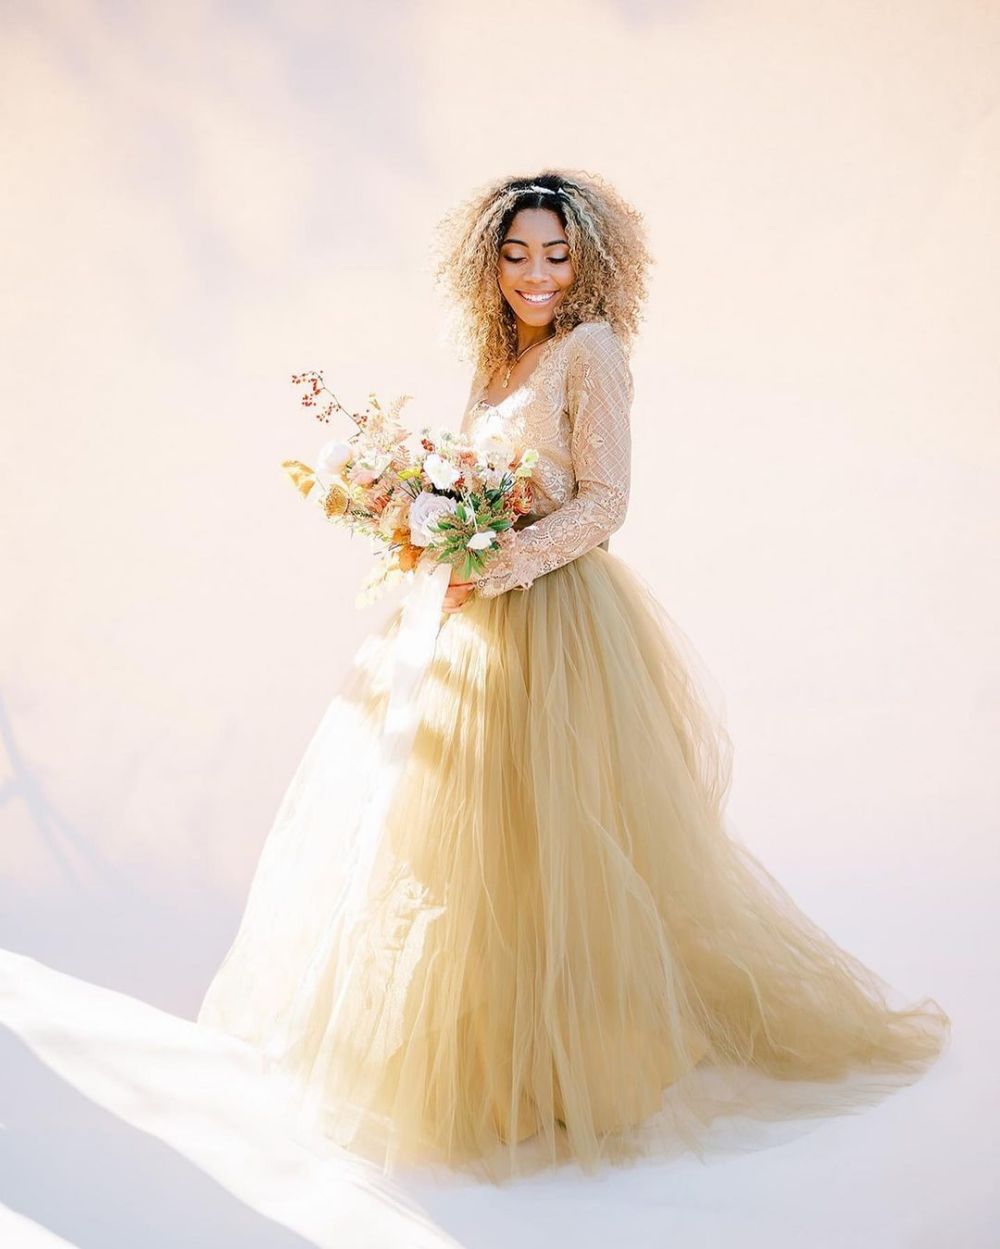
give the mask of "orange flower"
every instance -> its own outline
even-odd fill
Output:
[[[325,515],[329,518],[336,518],[344,515],[348,509],[349,503],[349,496],[346,490],[334,483],[332,483],[328,491],[324,504]]]
[[[423,548],[411,544],[407,542],[400,550],[398,557],[401,570],[405,572],[413,569],[423,553]]]
[[[531,512],[533,505],[533,495],[530,483],[527,479],[521,478],[516,481],[510,495],[511,502],[515,512],[521,516]]]

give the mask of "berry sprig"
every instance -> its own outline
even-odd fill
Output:
[[[314,413],[318,421],[329,424],[331,414],[336,411],[344,413],[360,428],[364,428],[367,421],[367,413],[354,413],[348,410],[325,384],[322,370],[312,370],[297,374],[292,374],[291,379],[292,383],[309,387],[301,397],[302,407],[317,407],[321,395],[325,392],[329,397],[324,407]]]

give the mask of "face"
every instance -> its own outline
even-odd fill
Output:
[[[551,323],[557,306],[573,282],[575,275],[564,228],[557,214],[547,209],[534,208],[520,210],[512,220],[501,245],[498,266],[498,284],[503,295],[520,321],[531,327],[541,327]]]

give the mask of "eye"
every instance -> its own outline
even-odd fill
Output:
[[[567,255],[567,257],[555,258],[550,258],[552,263],[559,264],[563,264],[568,262],[569,258]]]

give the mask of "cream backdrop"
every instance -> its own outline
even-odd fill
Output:
[[[634,485],[630,514],[611,549],[641,569],[714,674],[736,746],[732,824],[812,915],[907,994],[934,993],[957,1016],[986,971],[985,903],[997,888],[998,358],[1000,335],[1000,5],[961,0],[846,2],[511,3],[106,5],[48,1],[3,7],[0,70],[3,121],[2,342],[2,924],[0,945],[190,1017],[234,930],[254,863],[285,785],[356,647],[398,599],[357,611],[352,602],[369,557],[300,503],[278,466],[286,456],[307,459],[331,433],[299,406],[291,372],[321,366],[345,401],[409,392],[415,422],[455,423],[469,375],[449,346],[427,252],[435,220],[480,181],[554,165],[601,171],[645,212],[656,259],[647,319],[635,352]]]

